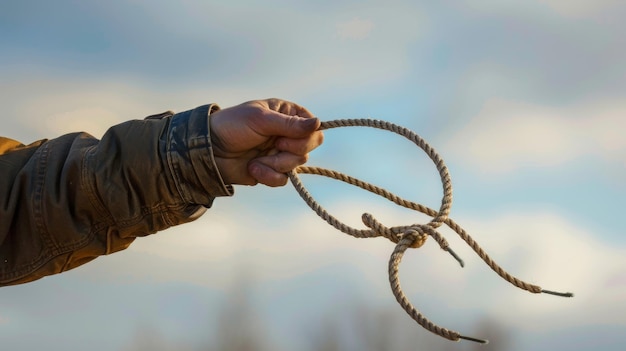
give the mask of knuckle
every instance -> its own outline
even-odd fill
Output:
[[[289,116],[286,121],[287,127],[290,131],[291,130],[301,127],[300,126],[297,122],[298,122],[298,118],[293,116]]]
[[[323,144],[324,140],[325,137],[323,132],[319,131],[318,133],[317,131],[317,145],[319,145]]]
[[[299,158],[299,165],[301,165],[307,162],[308,162],[309,158],[309,154],[308,153],[303,155]]]

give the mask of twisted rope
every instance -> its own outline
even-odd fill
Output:
[[[429,320],[414,307],[402,291],[399,280],[399,266],[407,248],[419,248],[424,244],[428,236],[432,237],[442,249],[449,253],[464,267],[463,262],[449,246],[448,242],[436,229],[444,223],[459,235],[487,265],[501,277],[518,288],[534,293],[544,293],[571,298],[573,293],[561,293],[543,289],[539,286],[527,283],[513,276],[498,265],[464,229],[448,217],[452,202],[452,187],[449,172],[442,159],[438,154],[425,140],[409,129],[384,121],[369,119],[344,119],[322,122],[320,130],[342,127],[355,126],[368,127],[390,131],[405,137],[423,150],[434,163],[439,173],[443,189],[443,197],[438,211],[417,203],[406,200],[384,189],[336,171],[315,167],[300,166],[287,174],[297,191],[310,208],[329,224],[344,233],[359,238],[384,237],[397,244],[390,257],[388,270],[391,289],[397,301],[408,314],[412,318],[425,329],[449,340],[457,341],[463,339],[487,344],[487,340],[479,339],[462,335],[457,332],[438,326]],[[362,214],[362,221],[370,229],[356,229],[343,223],[329,213],[317,203],[301,182],[298,173],[324,176],[356,186],[387,199],[400,206],[420,212],[432,217],[428,223],[389,227],[385,226],[368,213]]]

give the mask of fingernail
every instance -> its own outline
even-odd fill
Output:
[[[303,123],[304,127],[308,129],[314,128],[317,126],[318,120],[317,118],[307,118]]]

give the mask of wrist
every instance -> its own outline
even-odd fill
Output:
[[[232,187],[225,183],[218,169],[211,142],[211,136],[209,118],[210,114],[220,109],[217,105],[212,104],[198,107],[194,109],[176,114],[171,119],[168,131],[166,150],[167,154],[167,159],[173,180],[180,195],[184,202],[209,206],[215,197],[222,196],[230,196],[234,193]]]

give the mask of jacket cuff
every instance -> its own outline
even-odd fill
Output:
[[[166,150],[167,160],[177,189],[184,202],[192,204],[199,204],[209,207],[215,197],[234,195],[234,188],[230,185],[226,185],[216,165],[210,135],[209,115],[220,109],[215,103],[198,107],[194,109],[176,114],[172,117],[168,131]]]

